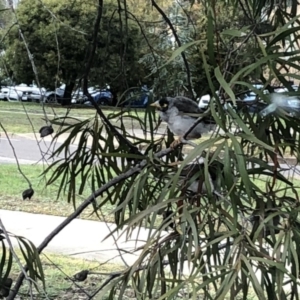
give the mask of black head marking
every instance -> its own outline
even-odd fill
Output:
[[[164,112],[168,110],[169,106],[169,100],[168,102],[167,98],[163,98],[159,100],[160,110]]]

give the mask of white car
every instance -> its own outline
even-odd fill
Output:
[[[24,89],[23,92],[23,94],[21,100],[24,101],[40,102],[43,101],[45,96],[46,90],[45,88],[39,88],[36,86],[31,86],[33,87],[28,87],[28,89]]]
[[[9,88],[7,87],[2,87],[0,93],[0,100],[8,101],[8,97],[7,97],[9,92]]]
[[[18,91],[15,87],[7,86],[9,87],[2,88],[1,91],[1,99],[6,100],[12,102],[20,101],[21,98],[23,93],[22,91]]]
[[[5,100],[12,102],[19,101],[34,101],[38,102],[42,100],[43,100],[44,96],[45,96],[46,90],[45,88],[41,88],[41,89],[36,86],[28,86],[25,84],[20,84],[20,85],[4,87],[1,89],[0,98],[0,99]]]

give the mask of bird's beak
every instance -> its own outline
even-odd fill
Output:
[[[157,101],[149,105],[156,108],[160,110],[162,108],[159,104],[159,101]]]

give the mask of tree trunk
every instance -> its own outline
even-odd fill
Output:
[[[74,88],[76,83],[75,80],[70,80],[68,84],[66,84],[66,86],[63,97],[61,101],[62,106],[69,105],[71,105],[72,93],[72,92]]]

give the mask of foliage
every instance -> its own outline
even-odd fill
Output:
[[[258,299],[299,299],[299,255],[300,251],[299,202],[298,189],[284,170],[287,165],[280,165],[277,159],[288,151],[299,161],[299,120],[281,112],[263,117],[259,114],[250,114],[246,107],[239,109],[221,105],[228,99],[235,104],[235,91],[247,88],[252,90],[266,102],[270,101],[264,93],[254,88],[249,82],[249,78],[260,79],[266,87],[275,81],[282,83],[290,89],[288,78],[299,79],[299,49],[297,44],[299,24],[293,0],[291,9],[283,4],[275,6],[274,1],[256,1],[250,6],[248,1],[231,1],[232,9],[230,15],[232,20],[240,20],[242,11],[247,19],[243,25],[238,22],[225,22],[225,13],[218,16],[218,10],[225,9],[222,5],[216,6],[214,1],[199,1],[205,14],[206,40],[192,38],[192,34],[188,35],[184,45],[176,50],[165,44],[157,46],[165,56],[156,69],[167,70],[161,82],[166,83],[168,71],[175,70],[168,79],[171,83],[164,89],[157,80],[158,93],[163,93],[180,84],[185,85],[187,76],[178,74],[178,70],[183,70],[180,54],[185,52],[188,62],[200,61],[211,93],[215,97],[210,106],[210,112],[219,127],[210,138],[194,146],[190,153],[184,156],[180,148],[168,149],[173,136],[169,133],[158,138],[154,130],[161,125],[154,112],[148,107],[143,116],[130,114],[125,110],[116,111],[107,117],[96,106],[98,117],[78,121],[70,117],[53,119],[52,123],[61,126],[61,130],[56,132],[53,143],[66,131],[70,132],[69,138],[52,153],[54,158],[60,158],[44,172],[50,176],[48,184],[59,183],[59,194],[65,193],[74,205],[77,194],[81,194],[88,185],[92,194],[81,203],[76,211],[67,221],[78,216],[88,205],[92,205],[95,213],[100,213],[103,206],[109,203],[114,206],[116,231],[123,231],[130,240],[133,229],[143,226],[151,227],[148,236],[138,237],[145,241],[135,263],[116,276],[112,274],[97,296],[100,300],[109,292],[109,299],[115,299],[118,290],[120,300],[129,285],[133,288],[137,299],[175,299],[179,297],[187,299],[247,299],[252,289]],[[198,191],[194,196],[188,193],[180,175],[187,164],[198,161],[201,156],[204,162],[201,180],[205,183],[207,192]],[[209,170],[214,164],[223,165],[223,172],[218,169],[219,188],[216,192],[210,187]],[[140,126],[142,135],[136,136],[134,130],[128,125],[134,123]],[[160,214],[165,212],[167,216],[159,227],[154,226]],[[77,151],[71,151],[71,144],[76,136],[79,140]],[[112,126],[110,120],[119,117],[118,126]],[[265,181],[265,187],[258,184],[257,178]],[[181,166],[173,167],[178,160],[182,161]],[[186,178],[188,183],[196,178]]]
[[[209,70],[216,90],[219,88],[217,79],[214,75],[214,67],[218,64],[221,68],[227,68],[227,73],[233,74],[242,67],[254,62],[262,55],[253,36],[249,36],[245,42],[245,38],[252,22],[246,18],[242,10],[236,11],[235,6],[230,3],[217,2],[214,8],[210,8],[203,2],[195,4],[191,7],[189,3],[182,1],[172,3],[167,11],[168,17],[176,29],[176,32],[181,43],[186,44],[191,43],[190,47],[185,49],[185,53],[188,58],[194,91],[196,95],[200,96],[206,93],[211,93],[206,75],[201,50],[205,55],[205,59],[211,67]],[[148,50],[140,60],[145,66],[149,68],[153,76],[154,86],[158,93],[164,93],[170,95],[176,95],[184,93],[188,94],[187,89],[188,84],[187,80],[187,76],[182,57],[178,55],[167,64],[166,63],[174,50],[178,45],[174,40],[168,26],[164,23],[158,23],[153,29],[153,25],[145,23],[145,32],[149,32],[149,39],[153,48]],[[232,36],[230,29],[237,26],[243,32],[241,36]],[[246,77],[255,81],[259,78],[259,74],[252,72]],[[214,35],[210,34],[211,26],[214,28]],[[248,56],[249,50],[254,55]],[[241,44],[238,51],[234,49]],[[227,65],[230,65],[229,70]]]
[[[52,88],[62,82],[68,85],[81,78],[91,41],[91,25],[96,13],[96,2],[92,0],[80,1],[58,1],[54,0],[40,1],[25,1],[20,2],[17,8],[17,14],[18,22],[34,60],[41,85]],[[140,34],[138,28],[129,22],[126,35],[122,34],[122,29],[118,25],[119,18],[116,12],[116,6],[107,1],[103,16],[100,33],[98,40],[96,60],[90,78],[90,85],[104,86],[107,82],[121,90],[126,86],[125,81],[122,85],[117,77],[121,74],[119,67],[122,60],[132,59],[130,68],[136,66],[137,72],[129,78],[128,73],[129,68],[127,65],[122,77],[127,76],[130,84],[135,83],[139,78],[139,71],[135,58],[138,54]],[[16,82],[31,83],[34,78],[30,61],[23,40],[19,38],[18,28],[16,27],[9,33],[9,37],[6,41],[6,60],[10,71]],[[125,56],[119,52],[126,44]]]

